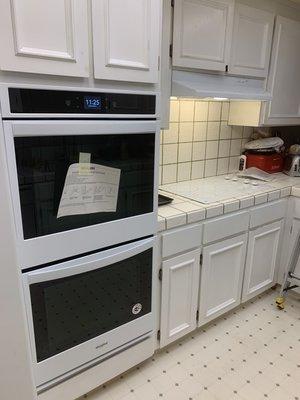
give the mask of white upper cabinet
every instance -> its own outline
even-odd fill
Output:
[[[174,17],[173,58],[173,65],[179,67],[183,67],[221,71],[225,71],[226,67],[229,63],[231,37],[232,33],[234,9],[234,0],[175,0]]]
[[[258,77],[267,77],[269,65],[272,40],[274,21],[274,15],[275,14],[241,4],[237,4],[235,8],[234,26],[231,53],[231,58],[229,68],[229,72],[234,74]]]
[[[13,71],[82,77],[87,77],[89,73],[88,40],[87,15],[87,5],[85,0],[2,0],[0,16],[0,69],[6,71]]]
[[[296,21],[281,17],[277,17],[273,43],[270,71],[268,84],[268,88],[272,94],[272,99],[266,107],[266,113],[264,123],[272,125],[300,125],[300,31],[300,21]]]
[[[161,2],[157,0],[92,0],[93,35],[94,63],[94,74],[96,79],[106,79],[137,82],[156,83],[158,80],[159,48],[161,9]]]

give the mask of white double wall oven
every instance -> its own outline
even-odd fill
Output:
[[[2,119],[16,235],[18,261],[22,274],[31,349],[36,385],[41,390],[88,366],[96,363],[150,336],[154,328],[153,305],[154,268],[156,255],[156,231],[159,135],[155,94],[54,88],[3,86],[0,90]]]

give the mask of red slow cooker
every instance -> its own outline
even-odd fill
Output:
[[[263,149],[265,150],[249,150],[245,152],[247,158],[246,163],[246,168],[254,167],[258,168],[266,172],[270,173],[274,173],[283,171],[284,159],[283,155],[273,150],[269,150]]]

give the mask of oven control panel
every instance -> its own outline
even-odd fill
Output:
[[[8,88],[9,95],[10,113],[50,114],[123,114],[154,115],[156,111],[156,95],[125,93],[116,93],[90,92],[55,90],[20,88]]]

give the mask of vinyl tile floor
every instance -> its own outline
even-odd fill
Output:
[[[91,392],[83,397],[89,400],[231,400],[300,400],[300,296],[289,295],[284,310],[278,310],[274,304],[275,291],[271,290],[227,315],[196,331],[181,340],[155,354],[152,359],[146,361],[127,373]]]

